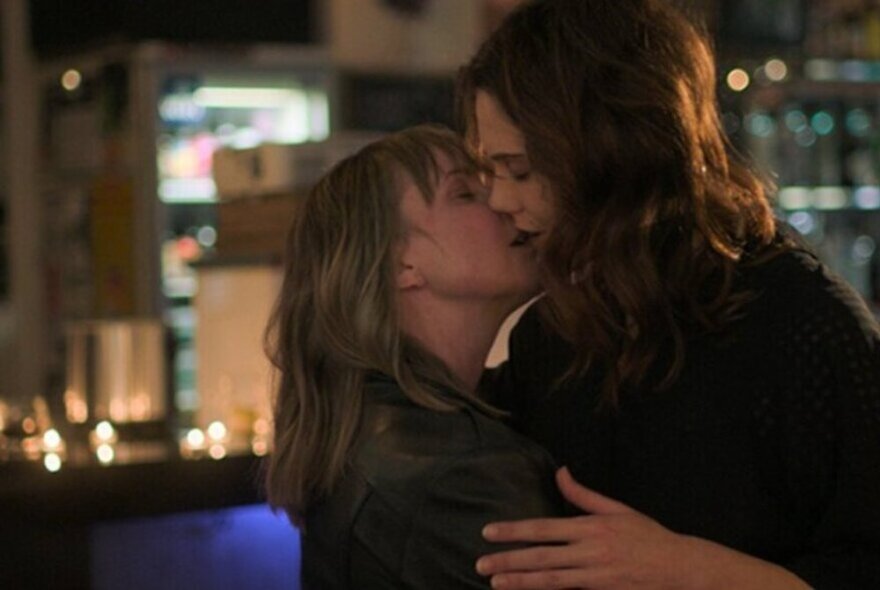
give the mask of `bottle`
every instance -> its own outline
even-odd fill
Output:
[[[840,106],[832,102],[827,102],[819,105],[810,116],[810,126],[815,134],[816,140],[814,151],[815,162],[812,167],[814,184],[825,186],[838,186],[842,183],[840,148]]]

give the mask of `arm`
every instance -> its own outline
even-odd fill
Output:
[[[447,467],[430,483],[427,497],[416,516],[404,556],[402,578],[409,588],[489,588],[489,580],[479,575],[474,568],[475,559],[493,546],[482,538],[481,532],[487,521],[555,516],[562,513],[561,500],[552,483],[552,466],[536,454],[524,454],[520,448],[509,448],[481,450],[460,457]],[[507,549],[518,545],[508,544]]]
[[[795,500],[803,503],[799,510],[803,518],[815,514],[804,551],[783,564],[819,589],[854,589],[880,587],[880,328],[858,295],[847,285],[832,277],[827,287],[832,301],[808,302],[800,320],[801,325],[791,328],[799,331],[801,346],[792,345],[787,357],[797,375],[792,375],[783,416],[787,421],[782,439],[787,488],[795,491]],[[822,496],[805,503],[801,498],[811,488],[818,489]]]
[[[733,588],[745,590],[809,590],[807,584],[783,568],[705,540],[677,534],[623,504],[578,485],[564,467],[557,474],[558,486],[567,500],[588,514],[578,517],[495,523],[484,530],[488,539],[507,542],[514,541],[545,542],[553,545],[505,552],[480,558],[477,569],[488,576],[493,574],[493,588],[526,589],[588,588],[594,590],[609,588],[654,588],[699,589]]]
[[[785,518],[801,529],[797,552],[776,565],[703,539],[677,535],[643,515],[563,479],[559,481],[568,499],[592,514],[578,518],[502,525],[490,539],[564,543],[525,552],[494,556],[480,563],[486,573],[514,572],[524,569],[542,570],[533,574],[514,574],[506,588],[557,588],[577,586],[571,575],[591,575],[589,588],[662,587],[665,581],[683,588],[807,588],[843,590],[880,587],[880,358],[880,330],[850,289],[835,280],[823,284],[824,294],[801,279],[792,300],[786,300],[778,325],[766,333],[778,358],[779,394],[773,402],[773,435],[766,448],[777,460],[773,472],[780,491],[779,502]]]

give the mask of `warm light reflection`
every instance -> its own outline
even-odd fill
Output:
[[[56,472],[60,470],[62,463],[61,459],[59,455],[55,453],[49,453],[44,456],[43,462],[46,469],[50,472]]]
[[[58,431],[54,429],[50,429],[43,434],[43,449],[47,451],[57,451],[61,446],[62,440]]]
[[[741,92],[749,87],[749,83],[750,81],[748,72],[741,68],[732,69],[727,76],[727,86],[735,92]]]
[[[109,409],[110,418],[116,422],[124,422],[128,421],[129,415],[129,409],[128,400],[120,397],[116,397],[110,400]]]
[[[775,58],[768,60],[764,67],[764,71],[768,79],[772,81],[777,82],[784,80],[788,73],[788,68],[785,62],[780,59]]]
[[[197,428],[193,428],[187,433],[186,438],[186,442],[191,448],[195,449],[202,448],[205,443],[205,438],[204,434],[201,430]]]
[[[22,422],[22,427],[23,431],[27,434],[33,434],[36,430],[36,424],[35,420],[31,417],[26,417]]]
[[[264,456],[268,454],[270,450],[270,443],[269,438],[271,429],[269,421],[262,417],[255,420],[252,425],[253,435],[251,442],[251,450],[254,455],[259,456]]]
[[[41,441],[39,437],[35,436],[29,436],[22,439],[21,446],[22,451],[25,457],[30,460],[38,460],[41,454]]]
[[[54,473],[61,469],[61,456],[56,453],[47,453],[45,457],[43,457],[43,465],[47,471]]]
[[[150,396],[147,392],[137,392],[132,397],[130,401],[130,406],[129,410],[131,419],[135,421],[146,421],[152,416],[152,406]]]
[[[226,437],[227,433],[227,428],[222,422],[218,421],[214,421],[208,426],[207,431],[208,437],[213,441],[221,441]]]
[[[265,439],[261,438],[255,438],[252,443],[252,451],[254,455],[259,456],[265,456],[268,452],[268,443]]]
[[[221,444],[212,444],[209,449],[209,454],[213,459],[218,460],[224,458],[226,455],[226,447]]]
[[[79,88],[82,81],[82,77],[79,71],[73,69],[69,69],[62,74],[61,79],[61,84],[64,89],[71,92]]]
[[[269,423],[267,419],[263,418],[259,418],[253,422],[253,430],[255,434],[261,435],[265,435],[269,433]]]
[[[736,92],[740,92],[746,89],[750,83],[750,78],[747,72],[739,67],[729,72],[726,79],[729,88]]]
[[[105,465],[113,462],[115,458],[115,452],[113,447],[109,444],[104,443],[98,446],[96,450],[96,455],[100,463],[105,464]]]
[[[99,440],[103,442],[107,442],[113,439],[115,434],[115,430],[112,425],[109,421],[101,421],[96,425],[95,432],[96,436]]]
[[[88,418],[88,407],[82,395],[73,389],[68,389],[64,394],[64,401],[68,422],[80,424],[86,422]]]

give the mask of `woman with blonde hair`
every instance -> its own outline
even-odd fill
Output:
[[[474,558],[490,548],[479,533],[487,520],[559,515],[561,500],[552,484],[553,465],[543,450],[498,422],[498,412],[474,393],[488,350],[503,319],[537,291],[537,274],[533,253],[522,246],[512,225],[487,207],[475,165],[453,132],[433,127],[417,127],[384,138],[337,165],[318,182],[299,209],[288,240],[282,289],[267,334],[268,348],[279,375],[274,412],[276,438],[268,469],[269,503],[285,510],[303,531],[302,577],[305,588],[488,588],[488,581],[473,570]]]

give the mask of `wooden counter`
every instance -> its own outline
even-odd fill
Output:
[[[38,462],[0,463],[0,588],[19,589],[36,588],[85,589],[90,587],[89,562],[90,528],[97,523],[118,520],[223,508],[263,502],[260,481],[260,459],[253,456],[231,456],[220,460],[205,459],[187,460],[175,458],[153,463],[102,466],[64,467],[58,472],[50,473]]]

